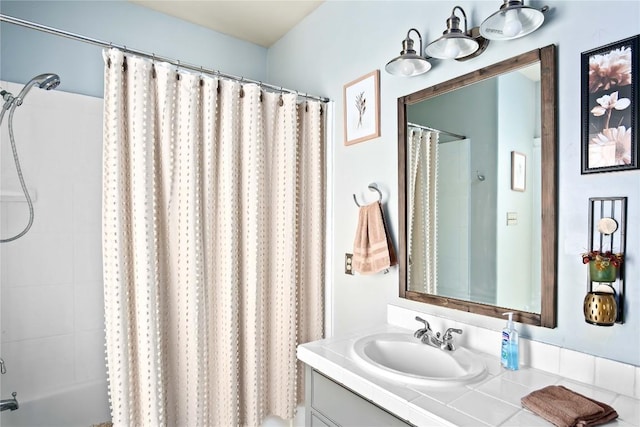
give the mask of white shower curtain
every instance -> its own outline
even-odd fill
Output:
[[[105,51],[105,90],[103,178],[103,244],[107,359],[112,417],[115,426],[211,426],[258,425],[270,413],[290,420],[302,396],[301,371],[295,355],[296,344],[323,337],[324,230],[324,119],[322,103],[309,101],[298,106],[295,95],[267,93],[255,84],[246,84],[189,73],[111,49]]]
[[[409,171],[409,193],[410,209],[408,221],[408,239],[409,259],[408,274],[409,290],[435,294],[437,289],[437,252],[436,248],[437,230],[437,195],[435,190],[437,186],[437,157],[439,133],[413,127],[408,127],[409,157],[408,161]]]

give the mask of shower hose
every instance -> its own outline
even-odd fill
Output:
[[[25,228],[17,234],[11,237],[4,239],[0,239],[0,243],[7,243],[18,239],[26,234],[32,226],[34,219],[34,210],[32,200],[25,183],[20,164],[16,146],[13,128],[13,117],[15,110],[18,106],[11,95],[5,92],[3,95],[9,99],[4,104],[0,113],[0,125],[1,125],[6,111],[9,110],[8,123],[9,136],[15,165],[20,184],[28,205],[29,213],[29,220]]]

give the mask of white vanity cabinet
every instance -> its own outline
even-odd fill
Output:
[[[368,400],[310,367],[306,365],[305,391],[306,427],[362,426],[372,427],[381,426],[412,426],[407,422],[399,418]]]

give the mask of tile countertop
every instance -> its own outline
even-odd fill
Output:
[[[385,332],[399,332],[412,334],[413,331],[391,325],[385,325],[355,334],[312,342],[298,346],[297,353],[298,359],[378,405],[417,426],[441,425],[446,426],[553,426],[549,422],[521,407],[520,399],[529,393],[548,385],[561,385],[591,398],[611,405],[619,414],[618,419],[605,425],[616,426],[640,426],[640,400],[591,385],[570,380],[558,375],[524,366],[517,371],[509,371],[502,368],[497,356],[476,352],[484,361],[488,375],[479,382],[460,387],[438,389],[395,383],[364,371],[351,355],[351,346],[356,339],[371,334]]]

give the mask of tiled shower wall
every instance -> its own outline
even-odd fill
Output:
[[[16,143],[27,185],[35,197],[35,220],[31,231],[17,241],[0,245],[1,271],[1,340],[0,354],[6,362],[7,373],[1,377],[0,398],[9,398],[12,391],[18,392],[18,400],[27,401],[96,382],[106,382],[104,355],[103,297],[101,255],[101,199],[102,99],[63,92],[59,90],[45,91],[35,87],[26,97],[23,105],[17,108],[14,121]],[[6,201],[7,196],[20,191],[9,143],[7,114],[2,122],[1,143],[1,236],[5,238],[20,231],[28,221],[28,210],[25,201]],[[0,82],[0,87],[16,95],[21,91],[22,85]],[[105,386],[104,397],[105,408],[107,400]]]

